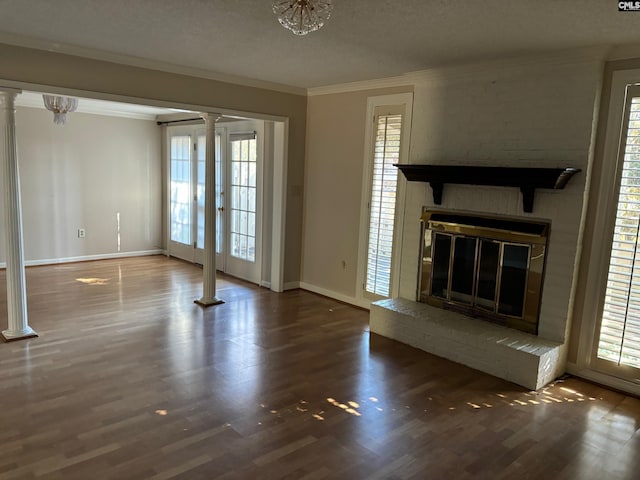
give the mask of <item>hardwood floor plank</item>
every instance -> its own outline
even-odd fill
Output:
[[[192,302],[201,294],[201,268],[160,256],[27,268],[29,320],[41,337],[0,345],[0,480],[19,479],[74,480],[205,479],[456,479],[636,479],[640,464],[640,400],[573,378],[561,379],[537,393],[368,332],[368,312],[299,289],[278,294],[223,275],[218,278],[219,295],[227,303],[203,310]],[[0,322],[6,319],[6,299],[0,294]],[[4,294],[4,271],[0,271],[0,292]]]

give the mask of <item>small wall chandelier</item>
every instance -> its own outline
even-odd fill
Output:
[[[333,7],[332,0],[274,0],[272,5],[273,11],[277,17],[280,24],[287,29],[297,35],[305,35],[321,28],[330,17]]]
[[[65,125],[67,120],[66,114],[75,111],[78,105],[78,98],[59,96],[43,95],[44,104],[46,109],[54,113],[54,123],[58,125]]]

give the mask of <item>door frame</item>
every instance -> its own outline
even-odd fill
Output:
[[[224,185],[225,198],[224,209],[224,225],[223,248],[225,269],[223,271],[231,275],[259,285],[262,284],[264,265],[262,256],[265,250],[265,231],[264,226],[269,223],[264,218],[265,209],[264,204],[264,174],[266,158],[265,153],[265,121],[251,119],[247,120],[229,123],[225,125],[225,142],[226,153],[223,164],[225,170]],[[241,134],[255,131],[256,139],[256,188],[256,217],[255,221],[256,237],[256,249],[254,273],[258,278],[253,278],[242,265],[244,260],[233,257],[230,252],[231,238],[231,199],[230,195],[231,189],[231,152],[230,143],[233,134]]]
[[[284,252],[284,224],[277,219],[277,203],[286,200],[274,190],[285,184],[280,175],[287,174],[282,167],[282,162],[286,153],[286,139],[285,122],[277,122],[258,119],[237,119],[237,121],[217,123],[215,131],[220,137],[220,160],[216,172],[222,174],[222,190],[224,194],[222,201],[223,213],[221,221],[222,229],[222,254],[216,253],[216,270],[223,272],[277,291],[284,291],[282,279]],[[259,194],[256,227],[258,232],[256,249],[260,252],[256,259],[256,272],[254,276],[240,270],[234,270],[233,263],[237,263],[226,247],[231,244],[228,228],[230,224],[230,206],[228,194],[230,190],[230,179],[228,170],[230,159],[230,140],[233,133],[244,133],[255,130],[257,141]],[[167,254],[171,254],[171,188],[171,135],[190,135],[192,147],[192,191],[195,187],[197,179],[197,153],[193,149],[193,144],[198,142],[198,136],[203,133],[201,125],[197,121],[186,125],[166,126],[164,130],[164,142],[165,147],[164,160],[166,175],[165,221],[166,225],[165,231],[167,250]],[[175,255],[181,258],[196,263],[202,263],[202,251],[192,247],[193,255]],[[192,215],[193,222],[197,221],[197,206],[194,200]],[[265,205],[265,192],[269,189],[269,206]],[[270,259],[265,257],[265,252],[271,252]],[[273,261],[281,254],[280,262]],[[194,234],[198,231],[194,228]]]

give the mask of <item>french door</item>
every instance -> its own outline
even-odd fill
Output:
[[[262,161],[263,153],[260,122],[234,122],[228,127],[217,129],[215,145],[216,153],[216,269],[259,284],[261,273],[262,187]],[[206,145],[206,135],[203,127],[168,127],[169,175],[169,235],[168,248],[169,254],[199,264],[203,263],[204,245],[204,197]]]
[[[169,173],[169,233],[168,250],[171,255],[196,263],[202,263],[204,244],[204,155],[206,151],[206,136],[203,128],[183,127],[170,127],[168,131]]]
[[[227,149],[225,167],[225,187],[223,191],[228,193],[224,196],[224,240],[225,272],[230,274],[259,284],[261,280],[262,210],[263,143],[262,137],[263,133],[262,122],[238,122],[225,127]]]

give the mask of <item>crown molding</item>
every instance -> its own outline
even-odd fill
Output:
[[[407,77],[414,83],[427,83],[435,81],[451,81],[488,76],[494,76],[496,72],[518,73],[528,69],[553,68],[557,67],[605,63],[610,46],[598,46],[556,51],[543,54],[501,58],[493,60],[441,67],[408,73]]]
[[[441,81],[453,81],[490,75],[495,75],[496,71],[518,71],[529,68],[552,67],[605,62],[611,47],[603,46],[565,50],[543,54],[504,58],[495,60],[469,63],[457,65],[437,67],[405,73],[399,76],[311,88],[307,89],[307,95],[311,96],[344,93],[374,89],[407,86],[413,86],[417,84]]]
[[[248,87],[257,88],[297,95],[305,96],[307,92],[305,88],[216,72],[208,70],[178,65],[160,61],[113,53],[106,51],[53,42],[24,36],[0,32],[0,43],[21,47],[86,58],[170,73],[206,79]]]
[[[408,73],[403,75],[369,80],[352,82],[309,88],[307,90],[307,96],[314,96],[332,94],[346,93],[358,91],[378,89],[407,86],[413,86],[413,81]]]

